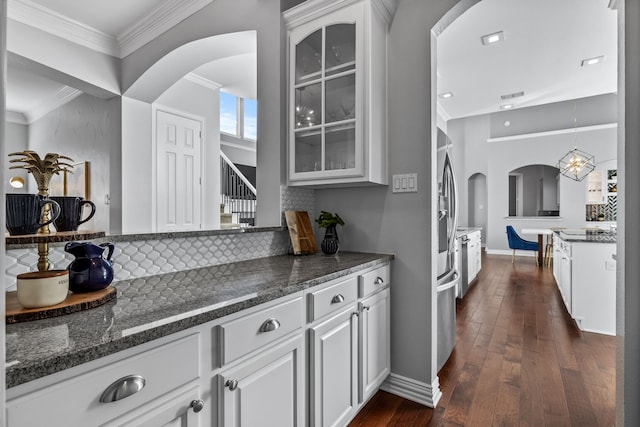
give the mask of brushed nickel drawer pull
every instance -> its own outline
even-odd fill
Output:
[[[100,399],[100,402],[107,403],[118,401],[128,397],[138,392],[144,388],[146,381],[141,375],[130,375],[119,379],[110,385],[103,393]]]
[[[266,320],[261,326],[259,330],[261,332],[267,332],[274,331],[280,327],[280,323],[277,319],[273,318],[269,318],[271,319]]]
[[[229,388],[230,391],[234,391],[237,387],[238,385],[238,381],[236,380],[228,380],[225,382],[225,386]]]
[[[331,304],[335,304],[343,302],[345,299],[343,295],[342,294],[338,294],[334,296],[331,301]]]
[[[384,280],[380,277],[379,276],[375,279],[374,284],[375,285],[380,285],[384,284]]]

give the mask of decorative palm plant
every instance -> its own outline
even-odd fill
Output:
[[[34,151],[30,150],[26,150],[21,152],[16,152],[8,154],[8,156],[22,156],[19,158],[10,159],[10,163],[21,163],[23,164],[11,166],[10,169],[24,169],[33,176],[36,181],[38,188],[38,195],[48,196],[50,180],[54,174],[58,175],[63,171],[73,173],[73,165],[63,160],[73,161],[72,158],[54,153],[48,153],[42,158]]]

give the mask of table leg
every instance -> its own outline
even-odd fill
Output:
[[[538,234],[538,255],[537,253],[538,261],[538,265],[539,267],[543,267],[543,234]]]

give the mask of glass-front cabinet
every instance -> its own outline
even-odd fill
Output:
[[[370,183],[386,184],[386,56],[386,32],[394,7],[392,7],[384,20],[379,8],[373,8],[370,0],[329,2],[325,0],[311,0],[289,10],[283,14],[289,31],[289,54],[288,151],[289,161],[288,176],[289,184],[314,186]],[[375,52],[371,50],[372,43],[377,43]],[[387,5],[394,2],[375,0]],[[366,15],[373,22],[365,22]]]

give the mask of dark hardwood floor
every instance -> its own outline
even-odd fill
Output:
[[[581,332],[567,313],[549,268],[537,268],[532,257],[517,258],[514,266],[510,256],[483,255],[483,264],[477,280],[463,300],[459,300],[457,306],[457,343],[452,355],[439,374],[442,397],[435,410],[381,391],[374,396],[351,423],[350,427],[391,426],[551,426],[615,426],[615,337]]]

